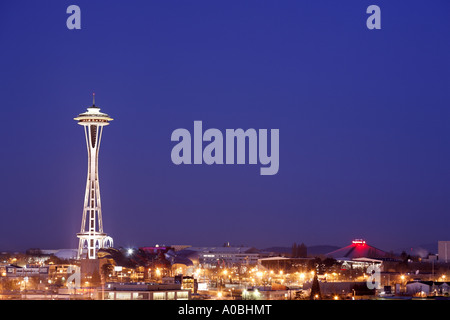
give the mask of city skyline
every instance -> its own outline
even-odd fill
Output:
[[[69,31],[65,25],[68,2],[54,2],[46,7],[30,1],[0,4],[0,38],[7,46],[0,52],[3,124],[0,130],[3,144],[1,154],[0,252],[33,249],[77,248],[87,171],[85,139],[72,118],[91,104],[92,93],[96,92],[96,105],[114,117],[114,125],[109,127],[99,159],[104,230],[113,237],[115,246],[135,247],[159,244],[220,245],[226,242],[260,248],[297,244],[346,246],[354,238],[362,238],[375,247],[388,251],[449,240],[450,210],[450,43],[448,39],[450,3],[442,2],[409,1],[407,6],[386,1],[376,1],[382,9],[382,30],[368,30],[365,24],[368,1],[261,3],[249,0],[239,3],[198,1],[166,3],[138,1],[126,6],[113,2],[107,5],[81,0],[82,29]],[[271,176],[260,176],[260,165],[203,165],[176,166],[171,160],[171,133],[178,128],[192,129],[194,121],[202,121],[205,128],[279,129],[279,171]]]

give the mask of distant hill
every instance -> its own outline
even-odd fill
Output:
[[[339,249],[341,247],[330,245],[317,245],[313,246],[307,246],[307,251],[308,255],[315,255],[326,254],[335,250]],[[269,248],[263,249],[260,251],[267,252],[273,252],[281,254],[290,254],[292,251],[291,247],[271,247]]]
[[[291,251],[291,247],[272,247],[268,248],[259,250],[262,252],[271,252],[283,254],[289,253],[290,255]]]
[[[340,249],[340,247],[331,245],[318,245],[314,246],[307,247],[307,251],[308,255],[316,255],[325,254],[329,253],[338,249]]]

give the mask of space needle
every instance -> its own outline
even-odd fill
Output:
[[[82,218],[81,231],[76,235],[79,239],[79,245],[77,255],[78,259],[96,259],[98,249],[105,248],[113,246],[113,239],[103,232],[102,215],[99,184],[98,165],[98,160],[100,144],[102,136],[103,128],[108,125],[113,119],[106,114],[101,112],[99,107],[95,105],[95,92],[93,95],[93,105],[87,108],[87,111],[78,115],[74,120],[78,121],[79,125],[83,126],[86,140],[88,157],[88,169],[83,211]]]

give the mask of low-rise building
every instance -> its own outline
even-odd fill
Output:
[[[198,264],[205,268],[228,267],[239,264],[240,265],[256,265],[260,256],[259,250],[255,248],[251,247],[230,247],[190,247],[180,251],[178,254],[182,253],[185,251],[195,252],[198,258]]]
[[[448,295],[450,292],[450,283],[446,282],[426,281],[413,281],[406,284],[406,295],[417,296],[440,295]]]
[[[143,283],[107,283],[104,290],[97,291],[97,299],[102,300],[190,300],[191,292],[190,290],[181,289],[181,284],[165,284]]]
[[[268,257],[266,258],[262,258],[258,259],[258,264],[268,270],[282,271],[285,272],[292,270],[305,269],[307,268],[309,262],[315,258],[298,258],[276,257]]]

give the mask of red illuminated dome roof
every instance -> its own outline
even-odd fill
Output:
[[[334,251],[327,254],[327,256],[331,257],[335,259],[344,259],[346,260],[358,258],[367,258],[376,259],[385,258],[387,254],[383,251],[367,244],[365,240],[359,239],[354,239],[350,245]]]

